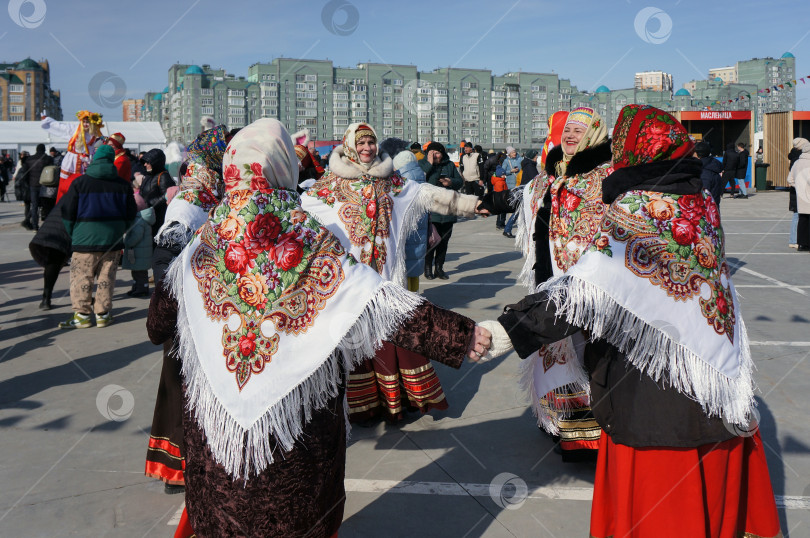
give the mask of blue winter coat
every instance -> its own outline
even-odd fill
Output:
[[[139,212],[132,227],[126,233],[124,239],[124,244],[123,269],[127,269],[137,271],[141,271],[150,269],[152,260],[152,226],[156,220],[154,208],[149,207]]]
[[[512,173],[511,170],[516,167],[519,171],[521,168],[522,159],[520,156],[517,156],[513,159],[507,157],[501,166],[503,167],[506,173],[505,177],[508,189],[512,189],[516,187],[517,177],[517,173]]]
[[[406,268],[406,273],[408,277],[417,277],[421,275],[424,270],[424,259],[426,254],[429,232],[429,227],[428,214],[425,214],[420,220],[415,230],[408,236],[405,244]],[[401,169],[397,170],[401,176],[410,181],[420,183],[424,183],[426,179],[425,174],[421,167],[417,161],[412,161],[405,164]]]

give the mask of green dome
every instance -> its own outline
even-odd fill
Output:
[[[15,69],[20,70],[42,70],[42,67],[38,63],[31,59],[27,58],[16,65]]]
[[[162,92],[163,93],[167,93],[169,92],[169,88],[167,85]]]
[[[156,101],[162,100],[162,94],[155,94],[152,99]]]
[[[185,72],[185,75],[203,75],[205,74],[201,67],[197,65],[190,65]]]
[[[595,93],[609,93],[610,91],[608,87],[604,85],[600,85],[595,91]]]
[[[780,57],[783,58],[795,58],[795,56],[790,52],[786,52]]]
[[[685,88],[681,88],[673,95],[678,96],[691,96],[691,93],[687,90]]]

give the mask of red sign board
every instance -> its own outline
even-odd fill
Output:
[[[683,111],[681,114],[681,121],[690,120],[744,120],[751,121],[751,111]]]
[[[793,119],[796,120],[810,120],[810,111],[794,111],[793,114]]]

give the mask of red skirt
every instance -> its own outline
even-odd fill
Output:
[[[350,374],[347,386],[347,399],[349,407],[349,418],[352,423],[379,416],[394,422],[402,418],[404,408],[419,409],[424,413],[431,409],[447,409],[448,405],[438,377],[428,359],[423,356],[394,345],[386,341],[373,359],[365,361],[354,368]]]
[[[781,537],[778,515],[761,438],[758,432],[752,437],[741,437],[693,448],[670,448],[664,447],[636,448],[615,444],[606,433],[601,436],[595,480],[590,532],[592,538],[621,537],[707,537],[716,538],[761,537]]]

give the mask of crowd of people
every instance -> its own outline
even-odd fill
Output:
[[[275,119],[262,119],[234,131],[222,125],[204,130],[188,147],[176,178],[167,169],[165,152],[156,148],[135,158],[125,148],[125,135],[100,136],[101,116],[83,110],[74,125],[43,118],[43,128],[57,130],[72,141],[64,158],[42,146],[25,163],[28,176],[57,179],[29,183],[25,226],[39,230],[29,245],[33,258],[45,269],[41,308],[48,308],[59,271],[69,263],[72,316],[59,327],[74,330],[110,324],[118,263],[132,271],[131,297],[151,297],[147,320],[148,338],[163,349],[163,362],[144,472],[164,482],[166,493],[185,492],[186,506],[176,536],[336,536],[343,516],[347,424],[400,420],[407,409],[425,412],[449,407],[432,362],[456,368],[515,352],[522,360],[522,378],[539,426],[556,440],[564,461],[597,459],[590,535],[595,536],[779,536],[779,521],[759,433],[740,437],[729,424],[747,424],[754,411],[751,355],[725,251],[719,207],[726,181],[734,186],[743,156],[731,147],[720,163],[705,142],[695,143],[675,117],[651,106],[628,105],[611,131],[596,111],[584,107],[551,116],[547,144],[520,157],[513,146],[496,152],[463,141],[456,165],[442,143],[381,139],[369,123],[350,124],[339,144],[323,159]],[[449,279],[444,260],[457,219],[491,215],[504,236],[514,239],[526,257],[519,279],[528,294],[496,319],[478,322],[431,304],[419,295],[419,279]],[[796,244],[805,251],[810,240],[810,141],[798,139],[789,181],[795,188]]]

